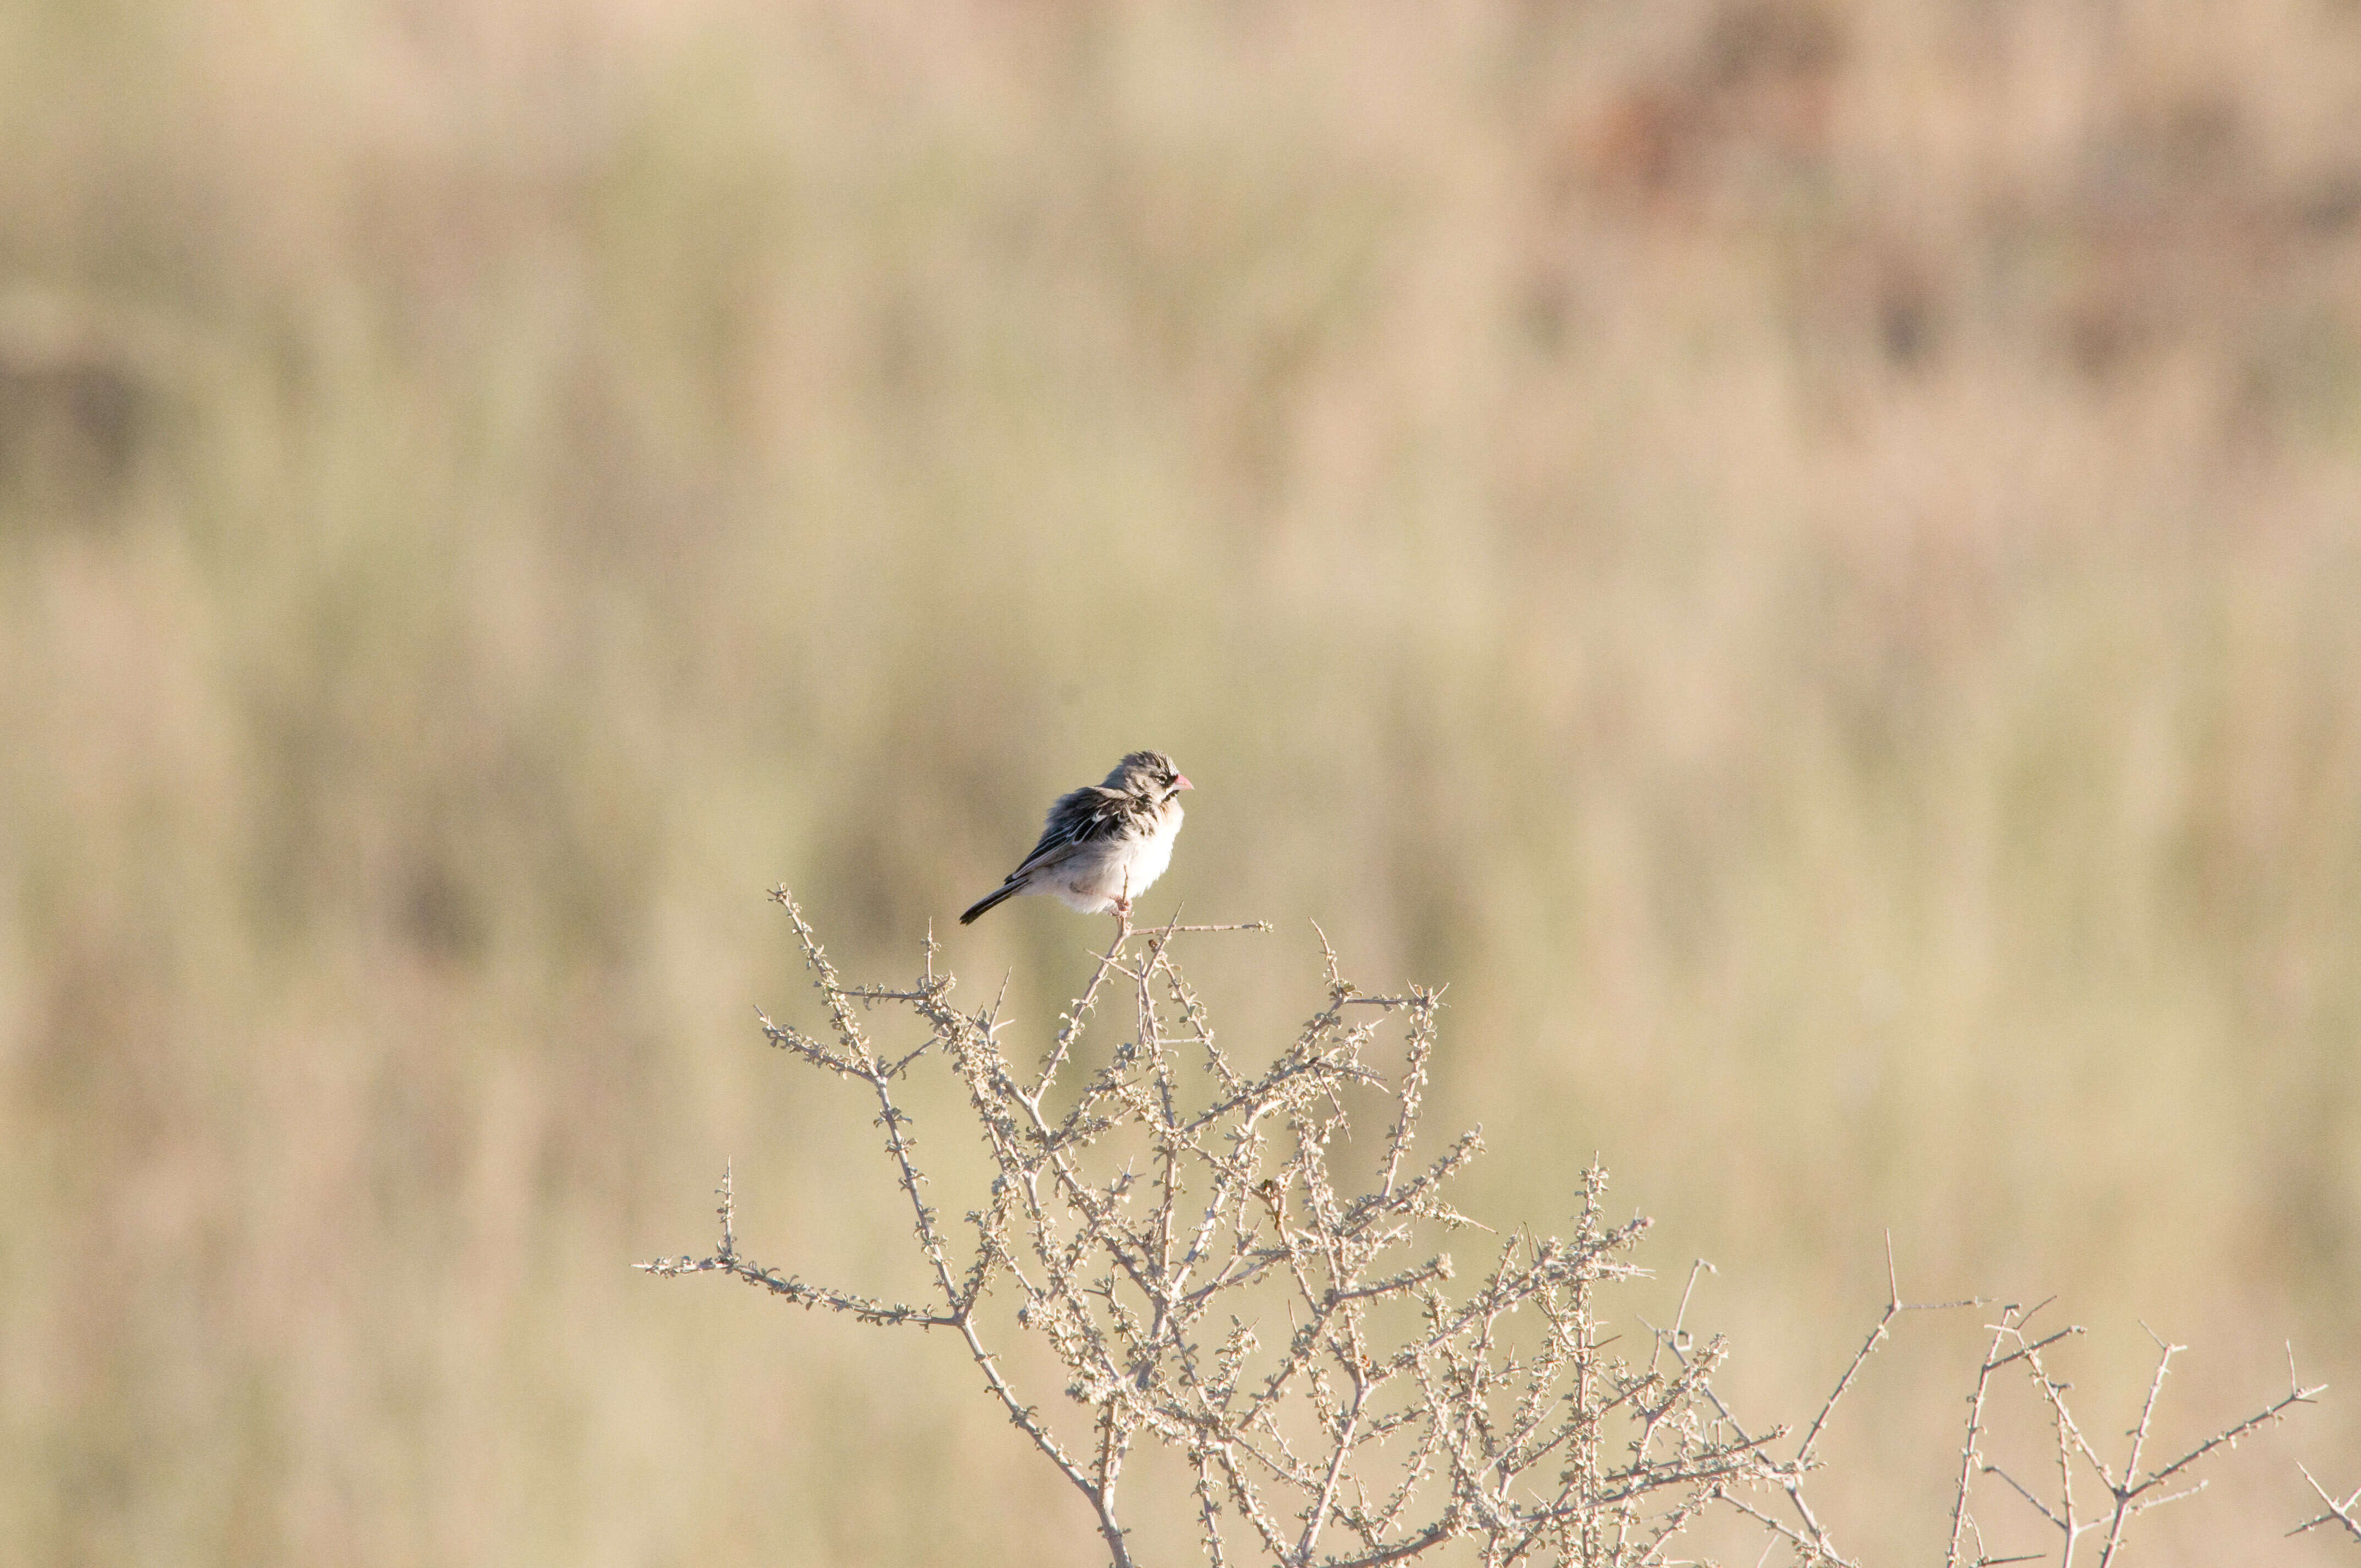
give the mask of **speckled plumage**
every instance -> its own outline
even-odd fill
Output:
[[[1060,797],[1049,810],[1040,840],[1001,886],[963,913],[960,923],[968,925],[1005,899],[1026,894],[1049,894],[1082,913],[1123,913],[1166,870],[1183,816],[1178,794],[1193,786],[1161,752],[1137,751],[1126,755],[1099,785],[1085,785]]]

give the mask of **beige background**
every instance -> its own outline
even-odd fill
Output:
[[[1631,1314],[1662,1321],[1694,1255],[1718,1265],[1692,1315],[1736,1339],[1732,1392],[1767,1418],[1807,1415],[1881,1306],[1887,1227],[1911,1295],[2048,1296],[2093,1332],[2070,1363],[2096,1431],[2126,1426],[2158,1331],[2183,1343],[2162,1441],[2206,1431],[2284,1387],[2283,1341],[2330,1402],[2225,1459],[2206,1496],[2144,1522],[2150,1563],[2354,1562],[2361,1545],[2277,1537],[2306,1514],[2295,1463],[2361,1485],[2361,8],[2334,0],[2160,4],[740,5],[722,0],[434,0],[314,7],[37,1],[0,10],[0,1530],[11,1561],[83,1564],[1089,1563],[1094,1541],[956,1353],[627,1266],[710,1243],[710,1186],[734,1157],[750,1251],[848,1288],[916,1289],[881,1157],[856,1100],[761,1045],[752,1010],[807,1005],[771,883],[791,883],[852,976],[902,979],[931,918],[973,992],[1013,968],[1018,1015],[1047,1021],[1102,927],[1038,900],[950,927],[1029,844],[1048,799],[1139,744],[1168,749],[1202,786],[1154,912],[1279,923],[1198,960],[1225,1037],[1247,1051],[1315,1001],[1314,917],[1368,984],[1450,984],[1434,1129],[1482,1122],[1492,1151],[1463,1196],[1498,1223],[1556,1224],[1594,1150],[1659,1226]],[[1884,1563],[1938,1555],[1975,1328],[1918,1322],[1840,1420],[1826,1488],[1840,1540]]]

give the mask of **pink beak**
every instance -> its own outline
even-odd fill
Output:
[[[1185,775],[1176,775],[1175,789],[1180,790],[1187,790],[1195,787]]]

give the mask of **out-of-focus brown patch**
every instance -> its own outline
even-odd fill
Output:
[[[1716,199],[1723,185],[1814,168],[1827,158],[1832,98],[1848,54],[1844,27],[1834,13],[1819,5],[1743,0],[1719,10],[1690,49],[1660,76],[1634,82],[1619,93],[1565,149],[1565,175],[1600,194],[1661,208],[1689,209]]]
[[[143,449],[151,440],[164,404],[157,377],[134,338],[94,313],[47,296],[23,293],[0,299],[0,492],[29,499],[47,511],[100,516],[102,502],[129,480]]]

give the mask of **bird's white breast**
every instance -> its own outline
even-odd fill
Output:
[[[1167,806],[1159,816],[1154,830],[1137,843],[1137,849],[1129,867],[1131,896],[1135,896],[1143,892],[1168,869],[1183,814],[1181,807],[1176,803]]]
[[[1170,866],[1173,845],[1183,814],[1177,802],[1160,809],[1149,832],[1137,837],[1104,839],[1081,847],[1066,861],[1049,891],[1071,907],[1082,912],[1102,914],[1115,909],[1119,900],[1138,898]]]

